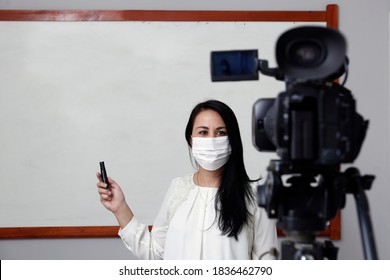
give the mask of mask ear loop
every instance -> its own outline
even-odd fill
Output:
[[[196,161],[192,153],[192,136],[190,136],[191,140],[191,145],[188,145],[188,148],[190,160],[191,164],[194,169],[194,170],[198,171],[199,170],[199,166]]]
[[[199,167],[195,159],[192,154],[192,147],[190,146],[188,146],[188,148],[190,160],[192,166],[195,170],[199,170]]]

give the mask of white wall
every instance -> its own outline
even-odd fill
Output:
[[[0,0],[0,9],[159,9],[194,10],[323,10],[327,4],[338,4],[340,9],[340,29],[348,39],[350,64],[350,74],[347,87],[352,90],[357,100],[358,111],[365,117],[370,120],[370,127],[361,153],[355,164],[364,174],[376,174],[376,179],[372,189],[368,192],[377,245],[380,258],[390,259],[390,242],[386,241],[390,233],[390,228],[388,214],[390,210],[390,194],[388,183],[390,178],[389,165],[389,149],[387,145],[389,141],[389,76],[389,19],[390,3],[386,0],[371,1],[367,0],[345,1],[314,1],[294,0],[286,1],[276,0],[272,1],[260,0],[256,1],[248,0],[236,1],[232,0],[172,1],[157,0],[143,1],[133,1],[129,4],[122,1],[68,1],[8,1]],[[102,258],[113,259],[131,258],[123,248],[119,239],[100,239],[80,240],[69,239],[65,240],[46,240],[0,241],[0,259],[98,259]],[[354,201],[350,196],[347,201],[347,206],[342,213],[342,240],[335,245],[340,248],[339,259],[362,259],[363,257]]]
[[[97,201],[94,175],[99,161],[105,160],[109,174],[120,183],[139,219],[145,223],[152,224],[172,178],[193,172],[183,134],[189,112],[200,100],[215,98],[231,105],[239,121],[245,152],[244,157],[249,178],[265,176],[270,156],[275,157],[275,153],[259,154],[252,144],[251,107],[258,98],[273,97],[284,89],[284,83],[262,75],[261,80],[237,83],[211,83],[210,78],[210,51],[228,49],[259,49],[261,55],[274,65],[275,42],[280,34],[303,23],[281,22],[205,22],[73,22],[15,22],[1,21],[0,26],[0,37],[7,38],[7,43],[0,45],[0,129],[3,133],[0,143],[0,175],[6,187],[0,200],[0,227],[113,225],[117,221]],[[73,207],[68,207],[71,196]],[[14,77],[19,77],[16,84]],[[17,194],[17,198],[9,199]]]

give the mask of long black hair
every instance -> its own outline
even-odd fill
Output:
[[[194,122],[197,115],[202,111],[208,109],[216,111],[221,117],[225,123],[230,144],[232,149],[230,157],[224,168],[221,183],[217,192],[215,206],[218,213],[218,225],[223,234],[238,239],[238,235],[245,224],[248,224],[251,214],[248,208],[248,201],[252,201],[254,194],[250,184],[250,180],[245,169],[243,155],[243,147],[238,124],[236,117],[232,109],[221,101],[213,100],[208,100],[195,106],[190,115],[185,131],[185,137],[188,144],[191,148],[191,138]]]

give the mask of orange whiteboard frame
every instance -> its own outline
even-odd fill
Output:
[[[337,5],[327,5],[325,10],[321,11],[179,11],[157,10],[0,10],[0,21],[63,21],[67,22],[80,21],[183,21],[203,21],[207,22],[220,21],[267,22],[281,22],[285,21],[298,22],[325,22],[328,27],[338,29],[338,24],[339,10]],[[16,227],[0,228],[0,239],[28,239],[69,238],[111,238],[118,237],[118,226],[56,226],[54,227]],[[335,218],[331,221],[328,229],[322,232],[320,236],[327,237],[331,240],[341,240],[341,218],[339,212]],[[283,236],[283,232],[278,229],[278,236]]]

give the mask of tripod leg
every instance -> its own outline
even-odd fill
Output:
[[[362,241],[364,250],[365,259],[370,260],[376,260],[378,259],[373,229],[370,217],[369,210],[369,204],[363,188],[359,186],[353,193],[355,198],[357,209],[361,234]]]

